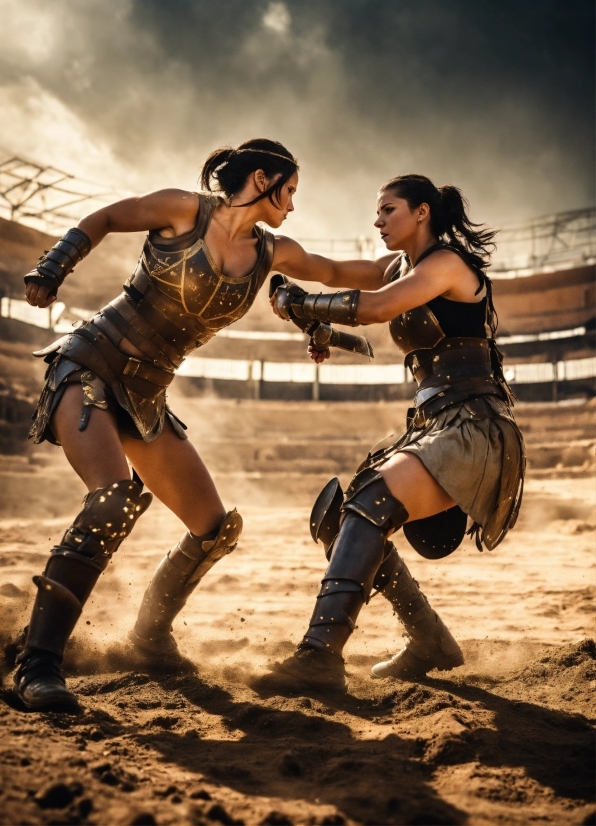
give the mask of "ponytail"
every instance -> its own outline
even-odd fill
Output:
[[[430,224],[431,232],[439,241],[443,241],[458,250],[474,269],[484,270],[489,266],[492,253],[495,247],[493,240],[497,232],[480,224],[473,223],[469,218],[467,212],[469,205],[459,189],[451,185],[436,187],[426,176],[410,174],[396,177],[384,184],[380,191],[393,190],[397,196],[407,201],[411,210],[426,202],[429,206],[431,219]]]
[[[290,152],[279,142],[267,139],[253,139],[243,143],[236,149],[229,147],[221,147],[210,154],[203,165],[200,178],[201,185],[204,190],[221,192],[229,199],[241,191],[250,175],[261,168],[267,178],[277,178],[272,185],[250,202],[239,206],[249,206],[267,197],[274,205],[278,205],[282,189],[290,178],[299,168],[296,160]]]

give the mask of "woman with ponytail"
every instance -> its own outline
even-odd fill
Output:
[[[449,670],[464,663],[461,649],[419,588],[390,539],[400,529],[414,549],[424,557],[437,560],[455,551],[464,537],[468,517],[478,550],[495,548],[514,524],[521,502],[525,462],[523,441],[512,414],[513,397],[501,370],[501,356],[495,344],[497,321],[487,269],[495,233],[470,221],[461,192],[454,186],[436,187],[427,177],[407,174],[389,180],[379,191],[376,226],[392,257],[384,276],[384,287],[374,290],[351,289],[311,296],[293,284],[281,286],[271,300],[275,312],[284,319],[299,318],[356,325],[389,322],[390,333],[418,385],[405,433],[391,444],[368,455],[344,494],[337,479],[331,480],[316,500],[310,522],[312,538],[322,540],[329,563],[308,629],[295,654],[276,666],[267,680],[293,687],[347,688],[342,652],[362,607],[375,592],[384,594],[405,628],[407,645],[389,660],[373,666],[372,677],[418,680],[434,669]],[[333,286],[356,287],[353,283],[337,280]],[[319,361],[324,356],[313,352],[312,357]]]
[[[17,695],[26,707],[37,710],[76,707],[76,698],[65,684],[60,668],[65,645],[101,573],[151,501],[152,493],[142,493],[144,483],[184,524],[186,531],[177,545],[163,558],[143,598],[139,616],[130,637],[134,649],[148,665],[175,666],[181,663],[171,624],[209,568],[236,546],[243,524],[238,512],[224,507],[209,472],[185,434],[185,427],[166,404],[166,390],[185,356],[247,313],[271,268],[300,279],[347,283],[373,290],[382,284],[383,267],[371,261],[335,262],[306,252],[295,242],[262,229],[262,222],[277,230],[291,211],[298,182],[298,162],[282,144],[268,139],[252,139],[235,148],[222,148],[208,156],[201,174],[202,193],[168,189],[118,202],[89,215],[40,258],[39,264],[25,277],[27,301],[42,309],[52,304],[65,277],[110,232],[149,232],[137,266],[120,295],[81,326],[37,354],[49,365],[30,435],[36,443],[46,440],[63,447],[67,459],[88,488],[81,511],[51,553],[43,574],[35,578],[38,590],[14,678]]]

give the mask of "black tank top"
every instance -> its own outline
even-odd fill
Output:
[[[471,337],[486,338],[485,322],[486,314],[486,296],[478,303],[459,302],[439,296],[427,302],[428,307],[436,317],[446,337]]]
[[[485,325],[486,317],[487,296],[477,303],[455,301],[441,296],[428,301],[426,305],[433,313],[446,337],[468,337],[487,338],[487,333]],[[458,254],[475,273],[480,281],[478,292],[487,284],[488,279],[485,273],[473,266],[463,253],[458,249],[443,243],[438,243],[427,249],[420,257],[417,262],[418,263],[434,252],[441,249],[447,249]],[[395,273],[389,280],[393,281],[406,273],[398,267]],[[411,267],[406,256],[408,267],[406,271]]]

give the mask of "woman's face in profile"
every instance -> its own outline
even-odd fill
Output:
[[[294,173],[283,186],[279,198],[273,195],[273,204],[267,197],[261,201],[264,216],[260,219],[274,229],[278,228],[286,218],[288,214],[294,210],[293,201],[293,196],[297,190],[298,182],[298,173]],[[266,183],[270,187],[275,181],[274,177]]]
[[[380,231],[381,237],[387,248],[392,251],[402,250],[404,244],[415,234],[418,225],[419,209],[411,210],[406,200],[398,197],[390,189],[380,193],[377,203],[377,219],[374,224]]]

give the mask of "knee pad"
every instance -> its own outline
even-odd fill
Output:
[[[206,536],[198,537],[187,531],[175,548],[168,555],[169,561],[182,573],[187,575],[185,586],[192,585],[203,577],[217,561],[234,550],[242,531],[243,523],[241,515],[235,509],[227,513],[217,530]]]
[[[395,530],[403,525],[407,520],[409,515],[403,504],[398,500],[394,498],[380,473],[372,468],[366,468],[356,474],[346,492],[342,508],[343,512],[353,511],[383,530],[385,535],[391,530]]]
[[[151,493],[143,493],[139,484],[131,480],[122,480],[113,484],[88,493],[83,500],[83,507],[73,523],[66,531],[61,542],[61,548],[54,549],[58,552],[63,548],[100,562],[104,560],[108,561],[124,539],[129,535],[137,520],[148,508],[153,498]]]
[[[310,529],[313,540],[317,543],[319,539],[322,541],[327,559],[329,559],[331,546],[340,529],[341,506],[343,499],[343,492],[339,481],[336,476],[328,482],[319,494],[313,506],[310,519]]]

